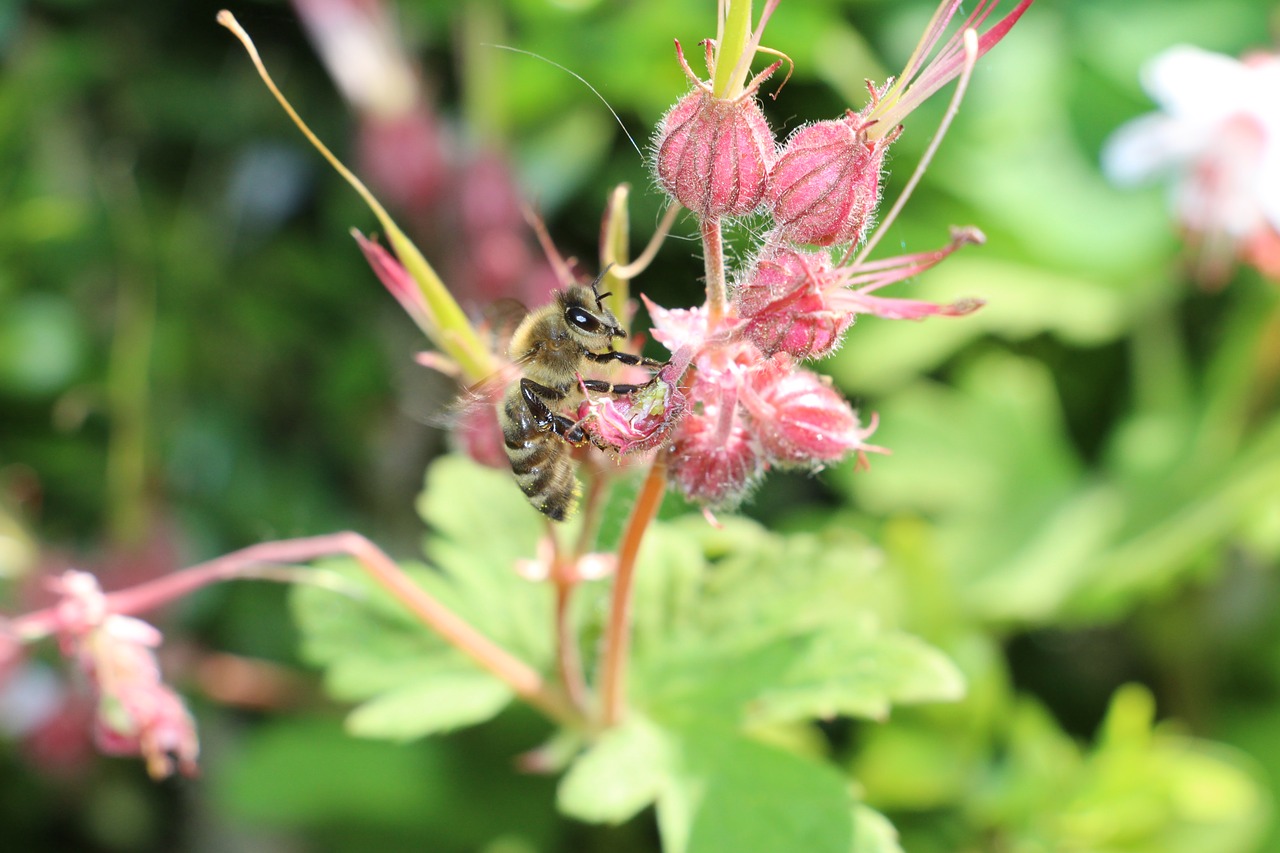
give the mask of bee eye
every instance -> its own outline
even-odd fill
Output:
[[[590,313],[580,308],[572,307],[566,311],[566,321],[585,332],[597,332],[601,327],[600,321]]]

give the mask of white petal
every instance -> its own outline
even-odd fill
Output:
[[[1247,83],[1248,69],[1235,58],[1187,45],[1177,45],[1159,54],[1142,67],[1141,77],[1144,89],[1167,111],[1175,115],[1189,118],[1219,116],[1225,111],[1233,109],[1238,102],[1238,94]]]
[[[1186,161],[1192,152],[1187,149],[1187,137],[1178,132],[1179,124],[1166,116],[1152,113],[1135,119],[1118,128],[1106,142],[1101,153],[1102,170],[1112,182],[1125,187],[1144,182]]]
[[[1258,202],[1266,219],[1275,231],[1280,232],[1280,138],[1270,142],[1270,147],[1263,160],[1258,177]]]

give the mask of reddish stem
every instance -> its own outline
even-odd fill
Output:
[[[666,462],[661,450],[649,471],[639,493],[631,516],[619,547],[618,558],[605,637],[601,681],[602,703],[601,722],[605,728],[618,724],[625,710],[626,670],[629,655],[631,610],[634,571],[641,543],[648,527],[659,507],[666,483]]]
[[[258,544],[174,574],[105,596],[109,612],[130,615],[152,610],[214,582],[261,575],[264,564],[292,564],[338,554],[353,556],[377,583],[389,591],[418,619],[467,656],[507,684],[521,698],[557,721],[574,725],[581,717],[561,693],[546,684],[539,673],[494,643],[410,580],[395,562],[370,541],[356,533],[345,532],[328,535]],[[56,606],[10,620],[3,627],[14,636],[28,642],[53,633],[57,627]]]
[[[581,655],[573,625],[570,618],[572,598],[576,583],[557,578],[554,583],[555,589],[555,612],[557,659],[559,675],[570,702],[578,709],[584,708],[586,691],[581,661]]]
[[[713,217],[708,217],[700,221],[700,226],[703,248],[709,324],[709,328],[715,329],[721,319],[725,316],[727,308],[727,288],[725,276],[724,255],[720,219]]]

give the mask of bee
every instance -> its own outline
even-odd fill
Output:
[[[660,367],[662,362],[614,350],[614,340],[627,337],[615,316],[606,308],[596,280],[589,286],[575,284],[558,291],[551,303],[528,314],[516,329],[507,348],[522,377],[506,389],[498,411],[506,452],[517,483],[534,507],[553,520],[561,521],[573,514],[581,492],[571,458],[572,448],[583,447],[591,440],[582,425],[559,411],[576,401],[582,389],[625,396],[647,385],[615,384],[601,380],[580,378],[579,371],[588,363]]]

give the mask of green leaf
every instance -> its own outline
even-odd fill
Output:
[[[325,668],[326,686],[335,697],[347,701],[370,700],[350,715],[349,730],[363,736],[405,740],[481,722],[497,714],[511,699],[511,691],[442,640],[371,579],[355,560],[334,560],[325,566],[344,577],[355,594],[340,594],[314,585],[294,589],[291,602],[300,631],[302,657]],[[547,664],[551,655],[551,593],[546,584],[530,583],[516,572],[516,559],[532,554],[543,522],[528,506],[509,477],[458,457],[445,457],[431,467],[420,507],[431,529],[426,550],[438,569],[411,564],[401,566],[406,575],[460,617],[534,667]],[[501,535],[496,535],[485,519],[506,518]]]
[[[472,669],[439,674],[384,693],[359,707],[348,716],[346,726],[349,732],[357,736],[405,741],[483,722],[498,714],[511,700],[515,694],[505,684],[487,673]]]
[[[805,637],[784,638],[750,649],[717,649],[694,645],[681,654],[672,654],[645,672],[645,680],[654,686],[644,697],[644,705],[654,717],[665,723],[677,724],[709,718],[732,723],[743,723],[749,705],[766,694],[798,665],[806,653],[810,640]]]
[[[426,554],[448,580],[445,602],[466,620],[530,663],[548,662],[551,656],[551,592],[549,585],[527,581],[516,572],[516,561],[532,557],[544,528],[543,517],[533,509],[516,486],[510,473],[487,468],[456,454],[438,458],[428,470],[425,489],[418,501],[418,510],[430,528],[425,547]],[[495,530],[496,519],[501,519],[500,529]]]
[[[425,677],[447,663],[451,667],[462,657],[406,612],[390,595],[374,584],[354,560],[337,560],[324,563],[324,569],[344,576],[361,595],[354,597],[317,586],[299,585],[292,590],[290,605],[301,636],[300,653],[305,660],[326,668],[326,684],[337,699],[350,700],[364,699],[413,679]],[[401,567],[414,581],[426,586],[432,573],[425,569],[408,565]]]
[[[965,693],[965,681],[955,664],[941,652],[913,636],[897,633],[858,637],[843,637],[833,631],[811,644],[804,658],[797,663],[777,687],[766,692],[754,710],[753,717],[770,721],[798,720],[812,717],[829,718],[841,714],[879,719],[887,718],[891,704],[959,700]]]
[[[633,714],[622,724],[604,733],[592,747],[577,758],[561,782],[558,791],[558,807],[566,815],[589,822],[622,823],[655,801],[669,770],[669,744],[664,732],[637,714]]]
[[[672,773],[658,800],[659,827],[666,853],[777,853],[781,851],[804,851],[808,853],[849,853],[853,843],[853,822],[846,780],[835,768],[759,744],[724,729],[703,725],[675,731],[678,741]]]
[[[719,531],[698,520],[655,524],[638,576],[634,699],[654,718],[670,724],[706,716],[739,722],[770,723],[846,714],[883,718],[892,703],[952,700],[963,694],[963,678],[943,654],[892,626],[891,580],[876,570],[880,557],[863,537],[845,530],[779,536],[743,519],[727,519]]]
[[[890,821],[877,811],[858,803],[854,808],[853,816],[854,824],[854,842],[851,853],[904,853],[898,839],[898,833]]]
[[[268,724],[249,733],[245,741],[237,745],[235,762],[213,764],[209,781],[216,800],[237,819],[277,826],[332,824],[341,821],[374,821],[395,824],[420,811],[422,802],[435,802],[448,791],[436,753],[352,739],[331,721],[293,720]]]

